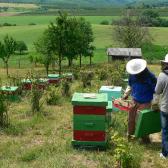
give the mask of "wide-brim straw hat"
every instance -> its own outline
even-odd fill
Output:
[[[168,65],[168,53],[165,57],[165,60],[161,60],[162,63],[167,63]]]
[[[147,66],[147,62],[143,59],[133,59],[129,61],[126,66],[126,69],[129,74],[135,75],[140,73],[145,70],[145,69]]]

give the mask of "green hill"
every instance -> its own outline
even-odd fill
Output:
[[[54,4],[68,4],[73,5],[73,3],[76,7],[76,5],[83,6],[93,7],[108,6],[122,6],[128,4],[137,4],[141,3],[150,4],[158,4],[167,2],[168,4],[168,0],[0,0],[0,2],[12,2],[31,3],[49,4],[53,3]]]

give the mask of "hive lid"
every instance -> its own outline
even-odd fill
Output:
[[[8,86],[2,86],[0,89],[2,91],[15,91],[19,88],[16,86],[12,86],[6,87]]]
[[[123,87],[117,86],[102,86],[100,89],[100,91],[112,91],[121,92],[122,88]]]
[[[107,106],[108,102],[107,95],[106,93],[97,94],[99,93],[74,93],[72,100],[72,104],[74,105],[89,106]]]
[[[24,79],[20,82],[25,83],[31,83],[33,82],[29,79]]]
[[[58,74],[48,74],[48,78],[59,78],[61,76]]]

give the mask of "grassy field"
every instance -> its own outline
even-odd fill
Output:
[[[37,167],[44,168],[113,168],[114,163],[112,142],[109,143],[109,147],[106,151],[92,150],[76,150],[71,146],[72,132],[72,117],[73,111],[70,98],[63,98],[62,105],[56,106],[48,106],[44,103],[42,110],[42,114],[36,115],[33,116],[31,112],[30,101],[29,95],[22,97],[22,101],[18,103],[14,103],[10,104],[9,113],[11,126],[3,130],[0,130],[0,168],[33,168]],[[156,138],[151,145],[141,145],[138,140],[129,143],[132,148],[131,150],[137,158],[137,162],[139,163],[141,168],[167,168],[168,164],[167,162],[159,158],[160,146],[160,139]],[[123,112],[113,113],[113,123],[112,130],[118,131],[122,137],[126,137],[126,125],[127,114]],[[90,92],[97,92],[101,85],[105,85],[105,81],[99,82],[94,78],[93,86],[86,90]],[[31,68],[20,69],[10,69],[11,74],[19,74],[19,76],[24,76]],[[81,92],[81,81],[74,81],[72,84],[72,92]],[[149,66],[152,71],[158,74],[160,69],[160,66],[151,65],[153,66]],[[44,68],[37,68],[39,69],[34,69],[35,73],[44,74]],[[4,69],[0,69],[0,77],[6,80]],[[159,134],[151,136],[152,138],[161,136]],[[112,131],[110,131],[108,135],[112,136]]]
[[[30,4],[26,3],[28,4],[18,3],[0,3],[0,7],[4,7],[13,8],[19,8],[30,9],[34,9],[39,7],[35,4]]]

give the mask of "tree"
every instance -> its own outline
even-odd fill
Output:
[[[80,32],[79,30],[78,42],[77,47],[78,45],[78,53],[80,60],[80,68],[82,64],[82,56],[93,56],[93,50],[95,49],[93,45],[92,44],[93,40],[94,40],[93,36],[93,32],[92,29],[91,24],[84,19],[85,18],[80,18],[79,20]]]
[[[31,63],[34,63],[35,68],[36,67],[38,62],[39,64],[41,61],[41,56],[36,53],[33,54],[30,54],[28,57]]]
[[[21,54],[22,56],[23,52],[28,50],[27,46],[24,41],[17,41],[16,44],[16,51],[18,51],[20,56],[19,57],[19,68],[20,68]]]
[[[47,29],[49,38],[51,40],[52,48],[51,46],[52,52],[56,55],[58,55],[59,74],[61,75],[62,67],[62,61],[65,56],[67,48],[66,38],[67,28],[68,23],[67,22],[68,18],[66,13],[63,13],[59,12],[59,16],[56,19],[55,23],[51,23]]]
[[[115,26],[114,30],[113,35],[116,41],[121,45],[128,48],[133,48],[140,47],[145,43],[151,43],[152,38],[151,37],[147,28],[142,26],[138,19],[131,16],[127,16],[118,21]]]
[[[8,77],[8,64],[9,58],[10,58],[13,53],[14,55],[14,53],[16,49],[16,42],[13,38],[8,36],[9,35],[6,35],[3,40],[3,44],[1,41],[0,44],[0,57],[3,61],[5,65],[7,74]]]
[[[43,35],[38,41],[34,43],[37,53],[38,51],[41,55],[42,53],[41,58],[41,63],[43,63],[46,69],[46,72],[48,76],[49,66],[53,60],[52,46],[51,42],[52,42],[50,39],[47,31],[45,31]]]

